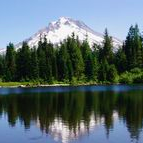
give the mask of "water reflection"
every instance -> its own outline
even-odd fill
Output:
[[[99,126],[104,125],[107,137],[108,139],[110,136],[110,131],[113,131],[116,120],[122,122],[130,134],[130,139],[138,141],[143,127],[143,90],[135,90],[133,91],[116,92],[110,91],[87,92],[79,91],[81,92],[73,91],[69,92],[43,93],[32,93],[14,94],[6,96],[2,95],[0,97],[0,116],[6,115],[8,122],[10,126],[15,127],[18,122],[23,125],[24,125],[25,129],[30,129],[33,124],[40,129],[42,133],[45,133],[51,136],[56,141],[64,143],[77,139],[87,134],[88,134],[94,130]]]

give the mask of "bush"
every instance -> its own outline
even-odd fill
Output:
[[[139,74],[143,71],[139,68],[133,68],[135,69],[131,69],[130,72],[134,74]]]
[[[143,74],[142,70],[138,68],[133,68],[135,69],[130,70],[130,72],[126,72],[120,75],[120,77],[119,82],[122,83],[130,84],[133,83],[143,83]]]
[[[133,77],[131,73],[127,72],[126,72],[122,74],[121,73],[119,80],[120,83],[130,84],[133,83]]]
[[[72,77],[71,84],[72,85],[77,85],[78,83],[78,82],[76,77]]]

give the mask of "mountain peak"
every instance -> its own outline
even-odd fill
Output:
[[[78,37],[81,42],[87,38],[88,36],[88,41],[91,47],[92,47],[93,43],[102,45],[104,38],[103,34],[96,32],[86,25],[84,22],[67,17],[60,17],[58,20],[53,22],[49,23],[48,27],[46,27],[41,30],[40,30],[35,34],[29,38],[23,41],[26,41],[30,47],[36,46],[37,48],[41,35],[43,38],[46,34],[47,41],[48,41],[54,44],[54,45],[59,44],[67,38],[67,37],[72,35],[73,32],[76,35],[74,36],[78,36]],[[117,48],[122,45],[122,42],[116,38],[113,37],[113,43],[115,50],[119,49]],[[22,46],[22,42],[20,42],[20,43],[16,45],[16,49],[18,49]],[[1,54],[1,50],[0,52]]]
[[[71,18],[67,17],[60,17],[58,21],[61,23],[67,23],[65,22],[70,21]]]

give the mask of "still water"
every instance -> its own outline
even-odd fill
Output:
[[[118,86],[92,86],[70,87],[57,87],[35,88],[0,88],[0,143],[143,143],[143,85],[136,85],[128,86],[120,85]]]

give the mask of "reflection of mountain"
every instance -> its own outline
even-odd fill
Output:
[[[110,129],[114,130],[114,122],[118,117],[120,121],[125,123],[127,128],[130,133],[131,138],[135,138],[138,139],[141,131],[143,127],[143,91],[137,91],[117,93],[111,92],[76,92],[72,92],[56,93],[27,94],[29,93],[24,94],[4,96],[0,96],[0,114],[7,114],[8,118],[8,121],[11,126],[15,126],[19,118],[21,124],[24,124],[25,128],[30,128],[31,123],[37,125],[41,130],[41,131],[46,133],[52,136],[56,140],[61,141],[64,143],[70,140],[78,138],[83,136],[87,134],[97,127],[103,124],[106,130],[106,132],[110,137]]]
[[[90,117],[89,121],[89,125],[87,127],[85,123],[84,125],[84,121],[79,121],[81,122],[77,124],[76,128],[70,129],[68,127],[68,123],[64,123],[61,118],[55,118],[53,122],[49,125],[49,134],[53,137],[55,141],[61,141],[63,143],[67,143],[72,140],[81,137],[94,129],[94,128],[98,123],[95,122],[94,115]]]
[[[67,143],[72,140],[77,139],[83,136],[88,134],[88,133],[93,131],[93,130],[97,128],[95,127],[102,125],[100,124],[104,124],[104,118],[100,118],[99,116],[96,120],[94,113],[89,117],[89,122],[88,126],[85,124],[83,120],[82,120],[77,124],[76,128],[70,130],[68,127],[68,123],[64,123],[61,118],[55,118],[53,122],[49,125],[49,134],[53,137],[55,141],[61,141],[63,143]],[[113,121],[118,118],[118,114],[119,113],[115,112],[113,114]],[[40,125],[41,124],[37,125],[40,126]]]

